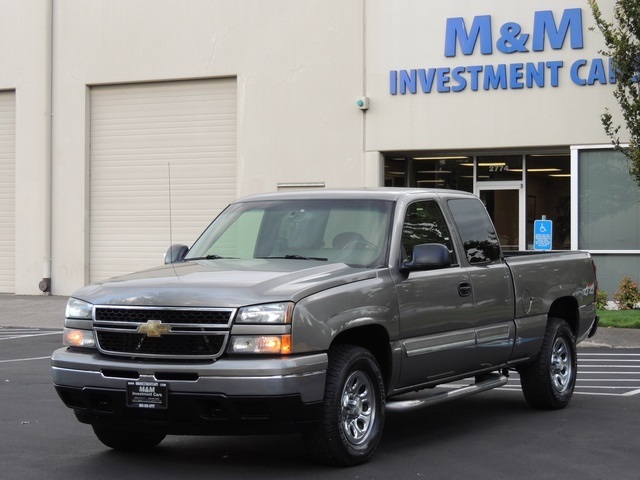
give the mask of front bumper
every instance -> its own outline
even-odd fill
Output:
[[[324,389],[328,355],[322,354],[273,358],[227,358],[212,362],[153,362],[107,357],[96,352],[74,351],[63,347],[52,354],[52,372],[55,388],[64,403],[73,410],[81,422],[94,424],[106,423],[116,428],[163,432],[173,434],[241,434],[270,433],[295,430],[300,425],[315,421],[319,418]],[[167,409],[151,411],[126,407],[126,384],[132,381],[166,382],[169,389]]]

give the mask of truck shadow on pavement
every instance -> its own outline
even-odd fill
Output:
[[[497,395],[490,393],[483,394],[494,398],[470,397],[412,412],[388,412],[383,436],[378,449],[371,461],[348,471],[363,469],[368,471],[384,462],[400,463],[408,456],[430,456],[435,448],[435,455],[441,455],[444,448],[453,459],[461,451],[481,439],[485,445],[490,436],[496,437],[516,423],[529,424],[540,413],[529,409],[520,393],[504,392]],[[107,450],[100,460],[110,463],[124,459],[130,464],[135,462],[142,467],[149,463],[165,472],[183,473],[186,465],[192,470],[201,467],[205,470],[214,466],[219,474],[223,471],[240,475],[247,469],[255,473],[255,468],[266,468],[273,476],[304,470],[306,476],[315,472],[324,472],[325,478],[328,471],[335,471],[337,479],[342,469],[331,469],[316,463],[306,451],[299,435],[253,436],[245,437],[231,436],[207,437],[169,436],[157,449],[141,454],[126,453]]]

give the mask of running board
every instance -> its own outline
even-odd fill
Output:
[[[407,400],[394,400],[393,398],[387,399],[386,408],[391,411],[410,411],[433,405],[458,398],[466,397],[505,385],[509,381],[507,376],[496,373],[494,374],[484,375],[482,380],[464,387],[450,390],[444,392],[426,395],[422,398]]]

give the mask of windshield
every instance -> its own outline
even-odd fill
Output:
[[[332,262],[341,262],[356,266],[376,266],[384,263],[393,206],[392,202],[354,199],[304,201],[282,200],[239,203],[232,205],[220,214],[195,243],[185,260],[227,258],[249,259],[254,258],[285,258],[293,260],[314,260]]]

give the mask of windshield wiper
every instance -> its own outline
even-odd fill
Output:
[[[213,254],[212,254],[200,257],[186,258],[185,261],[200,260],[211,260],[229,258],[231,257],[225,257]]]
[[[256,258],[267,259],[284,259],[305,260],[312,260],[325,261],[329,260],[327,258],[317,257],[310,257],[294,254],[287,254],[289,255],[279,256],[256,257]]]

